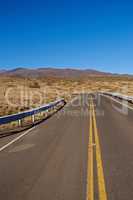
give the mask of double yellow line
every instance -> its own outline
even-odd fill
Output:
[[[107,200],[107,196],[106,192],[104,176],[103,168],[101,155],[101,151],[99,139],[97,126],[96,122],[96,118],[93,101],[91,98],[90,105],[90,123],[89,138],[88,155],[88,165],[87,182],[87,195],[86,200],[94,200],[94,164],[94,143],[95,143],[96,153],[96,166],[97,172],[98,188],[99,200]],[[94,140],[95,142],[93,142]]]

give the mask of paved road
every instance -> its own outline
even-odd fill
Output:
[[[2,150],[1,147],[18,137],[18,135],[11,137],[0,139],[0,199],[5,200],[94,200],[129,200],[133,199],[133,114],[132,110],[120,110],[121,105],[103,96],[95,95],[97,96],[84,94],[85,95],[78,96],[76,100],[65,107],[55,115],[43,123],[37,126],[25,135]]]
[[[129,200],[133,199],[133,110],[127,110],[116,102],[110,100],[102,96],[100,106],[97,105],[97,110],[105,111],[103,116],[97,116],[97,124],[99,132],[101,147],[103,163],[104,168],[105,180],[107,191],[107,195],[109,200]],[[95,101],[96,105],[98,103]],[[128,111],[128,113],[125,112]]]

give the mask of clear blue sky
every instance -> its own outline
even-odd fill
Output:
[[[75,0],[6,0],[1,1],[0,10],[0,68],[29,67],[52,66],[59,67],[92,68],[105,71],[124,73],[133,73],[133,1],[124,0],[126,1],[118,0],[79,0],[81,1]]]

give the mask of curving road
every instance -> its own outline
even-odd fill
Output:
[[[121,109],[121,104],[104,96],[91,94],[83,94],[78,96],[75,100],[64,107],[63,109],[43,123],[28,131],[20,134],[0,139],[0,199],[5,200],[94,200],[129,200],[133,199],[133,110],[129,109]]]

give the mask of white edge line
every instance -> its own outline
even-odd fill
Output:
[[[0,148],[0,153],[2,151],[17,141],[26,135],[34,129],[37,127],[33,127],[29,129],[25,132],[19,136],[8,143],[1,147]]]
[[[7,148],[8,147],[12,144],[14,143],[26,135],[31,131],[36,128],[34,127],[31,128],[19,136],[8,143],[0,148],[0,152]]]
[[[102,94],[100,94],[100,95],[112,100],[130,109],[133,110],[133,108],[125,104],[118,101],[119,100],[114,99],[114,97],[110,97],[106,95]]]

